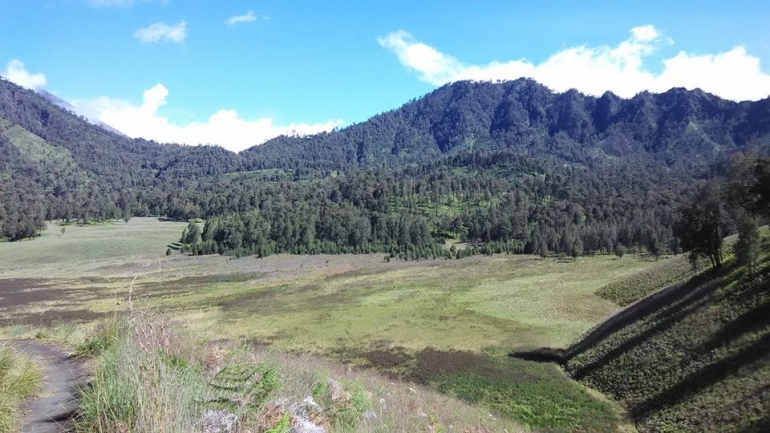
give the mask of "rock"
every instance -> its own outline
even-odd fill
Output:
[[[201,416],[201,428],[204,433],[232,433],[235,431],[237,424],[237,419],[236,415],[224,410],[212,410],[210,409],[203,412]]]
[[[350,393],[344,390],[340,383],[336,381],[329,377],[328,382],[327,382],[331,391],[331,397],[332,401],[336,402],[345,401],[349,401],[351,397]]]

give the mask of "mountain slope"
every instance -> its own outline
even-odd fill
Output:
[[[240,165],[237,155],[215,146],[190,147],[173,144],[162,144],[142,139],[132,139],[92,124],[85,119],[59,106],[33,91],[22,88],[0,78],[0,116],[48,142],[51,146],[59,146],[68,150],[80,168],[100,177],[102,181],[114,184],[132,184],[145,185],[152,184],[155,178],[163,176],[182,177],[204,176],[210,173],[222,174],[238,170]]]
[[[581,160],[589,156],[603,158],[625,158],[631,155],[648,155],[669,166],[689,171],[704,171],[724,154],[742,148],[767,145],[770,128],[770,100],[738,103],[724,100],[699,90],[672,89],[662,94],[641,93],[630,99],[622,99],[609,92],[598,98],[583,95],[574,90],[558,94],[531,80],[521,79],[506,83],[457,82],[442,87],[415,101],[342,130],[310,137],[281,137],[242,152],[250,168],[305,167],[340,169],[351,166],[388,166],[434,160],[440,156],[464,151],[507,148],[525,151],[533,156],[546,154],[570,160]],[[313,155],[312,160],[303,155],[307,150]]]
[[[98,220],[153,215],[179,219],[237,216],[221,222],[239,227],[217,241],[219,251],[285,251],[296,252],[385,251],[394,256],[435,255],[446,236],[489,245],[492,251],[570,254],[610,252],[618,245],[664,251],[678,251],[673,232],[678,209],[702,180],[723,174],[726,159],[735,151],[753,148],[768,151],[769,101],[733,103],[702,92],[677,89],[658,95],[643,93],[627,100],[608,93],[597,99],[574,91],[557,94],[531,80],[496,83],[460,82],[448,85],[408,104],[342,130],[308,137],[281,137],[237,155],[216,146],[167,145],[113,134],[31,92],[0,79],[0,116],[22,135],[37,138],[38,148],[59,149],[49,156],[68,153],[75,166],[66,176],[53,159],[34,160],[21,141],[0,138],[0,147],[8,155],[1,168],[0,189],[10,192],[0,200],[1,235],[13,239],[34,235],[44,219]],[[259,230],[242,225],[246,213]],[[17,201],[31,204],[19,214]]]
[[[627,321],[596,341],[592,341],[567,362],[567,371],[576,379],[625,404],[640,431],[690,431],[753,432],[767,431],[770,426],[770,309],[770,292],[768,288],[770,266],[766,256],[763,269],[756,278],[745,275],[745,270],[734,265],[720,273],[712,272],[691,281],[671,292],[675,297],[653,309],[630,308]]]

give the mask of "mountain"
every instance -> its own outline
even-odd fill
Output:
[[[375,116],[367,121],[335,132],[308,137],[280,137],[242,152],[249,168],[258,169],[279,167],[341,169],[353,166],[369,167],[419,163],[470,150],[514,149],[532,155],[556,155],[568,160],[592,158],[626,158],[630,155],[648,155],[666,165],[706,169],[725,154],[749,147],[767,147],[770,128],[770,99],[754,102],[732,102],[698,90],[673,89],[661,94],[641,93],[630,99],[623,99],[609,92],[598,98],[584,95],[574,90],[557,94],[532,80],[521,79],[506,83],[458,82],[446,85],[397,109]]]
[[[704,180],[725,175],[730,156],[739,151],[767,152],[770,141],[770,100],[736,103],[696,90],[673,89],[663,94],[642,93],[627,100],[608,93],[596,99],[573,90],[558,94],[529,79],[500,83],[459,82],[447,85],[403,106],[338,131],[306,137],[280,137],[236,155],[217,146],[190,147],[129,138],[102,129],[33,92],[0,79],[0,117],[8,126],[0,136],[1,238],[34,237],[46,219],[103,219],[150,215],[185,220],[191,218],[222,219],[205,234],[210,242],[206,250],[244,254],[282,252],[386,252],[403,257],[422,257],[443,254],[439,244],[448,237],[473,241],[481,250],[567,254],[610,252],[619,246],[650,249],[656,253],[679,250],[674,232],[678,209]]]

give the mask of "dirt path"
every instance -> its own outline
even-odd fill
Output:
[[[79,387],[84,386],[88,378],[88,371],[84,361],[70,357],[69,354],[56,345],[29,340],[9,342],[15,348],[28,356],[41,367],[43,374],[43,381],[42,386],[36,397],[28,401],[23,408],[27,414],[22,425],[22,433],[53,433],[74,431],[73,422],[73,417],[78,406],[77,396]]]

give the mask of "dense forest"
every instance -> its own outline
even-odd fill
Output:
[[[706,187],[724,190],[739,177],[746,188],[761,189],[770,139],[770,100],[736,103],[696,90],[673,89],[663,94],[642,93],[628,100],[608,93],[596,99],[572,90],[559,95],[529,79],[500,83],[456,82],[365,122],[328,133],[305,137],[280,137],[236,155],[216,146],[189,147],[128,138],[91,124],[34,93],[0,79],[0,237],[12,240],[35,237],[48,220],[102,220],[154,215],[175,220],[206,219],[202,230],[193,224],[183,236],[184,250],[196,254],[349,253],[384,253],[390,258],[411,259],[497,252],[574,255],[610,253],[622,254],[627,248],[643,249],[655,255],[698,247],[682,242],[683,224],[696,224],[704,209],[692,209],[693,198],[703,196]],[[720,230],[731,232],[740,219],[739,206],[727,206]],[[467,240],[468,249],[443,248],[449,239]]]

